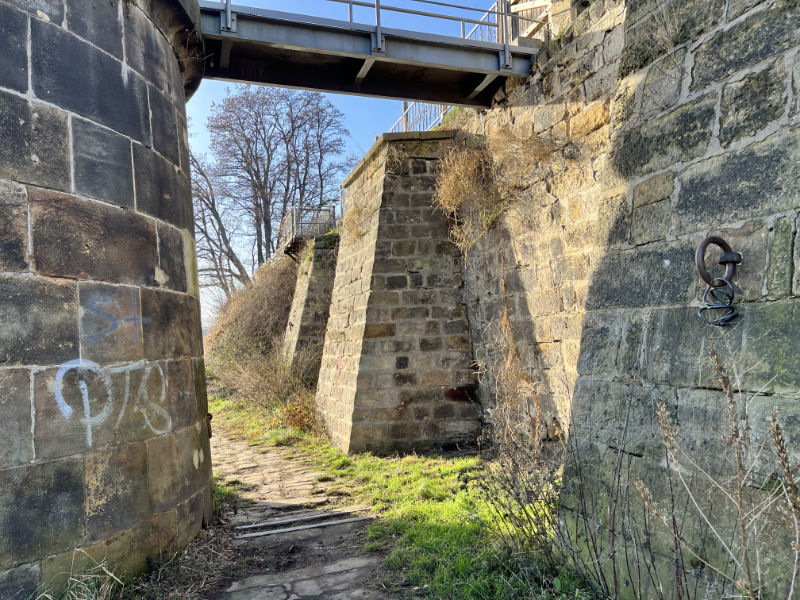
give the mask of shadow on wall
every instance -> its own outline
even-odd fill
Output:
[[[750,470],[742,504],[756,508],[776,487],[780,471],[770,439],[768,420],[776,405],[791,449],[800,437],[800,356],[793,347],[800,334],[796,295],[800,289],[794,241],[800,183],[800,60],[798,56],[800,7],[793,0],[695,0],[673,4],[659,2],[595,2],[560,41],[561,51],[537,69],[536,85],[509,93],[511,110],[497,109],[470,127],[484,133],[506,127],[525,135],[549,136],[560,143],[551,161],[537,168],[523,198],[469,254],[468,291],[476,354],[489,362],[501,317],[505,310],[523,367],[539,385],[539,400],[546,418],[568,424],[570,456],[564,478],[563,503],[575,515],[575,531],[592,545],[611,595],[630,597],[668,597],[677,584],[691,597],[716,597],[732,590],[730,581],[746,579],[735,504],[726,494],[736,490],[736,461],[723,436],[730,436],[728,398],[711,360],[715,349],[740,395],[737,417],[747,416],[751,444],[740,452]],[[731,327],[713,328],[697,317],[702,292],[694,263],[694,249],[709,232],[724,238],[745,257],[734,282],[739,318]],[[793,526],[763,522],[749,521],[748,544],[761,552],[758,568],[766,597],[784,597],[792,563]],[[660,400],[677,437],[679,473],[665,450],[656,410]],[[676,552],[671,522],[659,523],[659,514],[675,515],[681,544]],[[636,485],[652,495],[647,507]]]

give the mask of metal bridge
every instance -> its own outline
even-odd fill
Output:
[[[206,78],[268,84],[317,90],[462,105],[489,106],[496,91],[511,77],[526,77],[531,71],[531,59],[538,53],[539,43],[525,38],[526,46],[514,45],[511,40],[521,39],[524,32],[538,31],[546,23],[544,18],[535,19],[509,9],[508,0],[499,0],[488,10],[462,6],[441,0],[409,0],[427,10],[382,4],[380,0],[326,0],[341,4],[349,19],[345,20],[234,5],[227,0],[223,2],[201,1],[201,28],[206,48]],[[439,20],[461,30],[452,35],[383,27],[386,13],[400,14]],[[369,10],[371,23],[362,23],[354,19],[354,7],[360,11]],[[526,8],[535,3],[525,2]]]

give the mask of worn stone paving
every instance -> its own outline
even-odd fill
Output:
[[[218,596],[218,600],[387,600],[392,597],[379,589],[374,576],[382,569],[383,555],[364,552],[363,534],[369,520],[359,521],[236,540],[246,551],[268,556],[272,565],[267,571],[235,581]],[[344,518],[369,514],[360,506],[341,507],[333,505],[333,498],[326,496],[327,478],[290,457],[286,450],[279,448],[251,448],[247,443],[226,438],[222,431],[211,439],[215,473],[228,481],[240,481],[243,485],[242,496],[253,501],[252,505],[242,507],[224,516],[238,527],[267,521],[306,518]],[[335,516],[345,510],[354,512]]]

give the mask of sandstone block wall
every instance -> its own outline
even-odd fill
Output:
[[[798,4],[787,0],[697,0],[677,3],[597,0],[579,16],[535,66],[531,82],[497,97],[498,107],[484,113],[462,112],[461,125],[479,135],[505,132],[554,145],[552,153],[531,168],[528,184],[505,217],[467,256],[467,304],[477,359],[490,361],[504,307],[509,311],[514,343],[532,380],[537,382],[545,419],[579,442],[589,480],[567,472],[565,502],[590,513],[604,528],[610,485],[620,446],[625,449],[623,483],[637,502],[631,481],[641,476],[662,502],[667,496],[661,440],[653,409],[658,398],[666,402],[683,444],[721,478],[729,470],[719,432],[725,425],[726,402],[710,363],[709,348],[714,346],[737,373],[746,397],[750,393],[750,423],[764,437],[768,413],[777,405],[793,442],[798,435],[797,303],[796,248],[800,145]],[[735,282],[741,317],[733,328],[716,329],[697,318],[701,287],[694,265],[694,248],[709,233],[720,235],[745,256]],[[643,529],[629,514],[618,539]],[[491,419],[491,380],[484,379],[481,392]],[[669,539],[652,539],[656,551],[670,557]],[[685,534],[700,545],[699,525],[687,523]],[[766,571],[790,567],[763,564]]]
[[[107,558],[121,573],[139,570],[190,540],[209,514],[211,475],[189,181],[184,86],[191,91],[198,77],[186,28],[192,25],[181,4],[158,0],[140,4],[116,0],[0,0],[0,327],[0,439],[0,597],[25,598],[42,581],[51,581],[70,569],[73,548],[80,547],[97,559]]]
[[[432,197],[436,170],[443,143],[453,136],[448,132],[423,134],[385,134],[345,182],[347,192],[340,247],[317,394],[317,404],[336,445],[347,451],[423,448],[474,440],[481,429],[474,391],[474,376],[466,311],[462,299],[462,258],[449,240],[446,217],[432,207]]]
[[[322,353],[331,300],[335,272],[339,238],[333,234],[319,236],[309,241],[309,245],[301,255],[297,279],[285,335],[284,350],[294,365],[299,360],[312,360]]]

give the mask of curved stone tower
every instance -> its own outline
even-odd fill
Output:
[[[81,548],[94,558],[105,558],[122,573],[133,573],[189,541],[209,514],[211,479],[184,102],[202,77],[201,42],[193,27],[200,13],[195,0],[0,0],[0,395],[0,598],[24,597],[40,583],[57,580],[73,561],[73,548]]]

